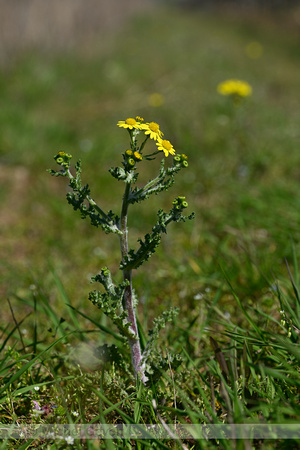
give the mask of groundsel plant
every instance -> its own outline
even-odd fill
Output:
[[[228,79],[218,84],[217,89],[218,93],[222,95],[231,97],[235,105],[239,105],[242,99],[248,97],[252,95],[252,88],[249,83],[245,81],[236,79]]]
[[[138,249],[129,249],[127,224],[129,206],[147,199],[153,194],[166,190],[173,184],[175,175],[182,169],[188,167],[187,156],[183,154],[176,154],[172,144],[167,140],[163,138],[163,134],[158,124],[154,122],[146,123],[141,117],[131,118],[117,122],[119,127],[127,130],[129,134],[130,146],[123,154],[122,166],[110,168],[110,173],[115,179],[125,184],[120,216],[111,211],[105,213],[91,196],[89,186],[81,183],[81,161],[77,162],[75,166],[75,174],[71,172],[70,165],[71,155],[61,151],[54,157],[61,170],[49,170],[50,175],[68,177],[71,190],[67,195],[67,199],[74,209],[80,211],[82,218],[89,218],[93,226],[100,227],[106,233],[112,233],[118,236],[120,243],[121,256],[120,269],[123,273],[123,280],[117,285],[113,280],[110,270],[106,267],[102,268],[99,274],[91,278],[93,282],[98,282],[104,287],[105,293],[95,290],[89,293],[89,299],[109,317],[118,328],[122,336],[127,339],[131,352],[131,359],[135,376],[140,378],[145,384],[147,380],[146,372],[151,373],[151,355],[160,330],[169,321],[178,313],[178,308],[172,308],[154,320],[153,329],[149,331],[149,340],[142,354],[136,318],[136,309],[138,301],[132,286],[132,272],[140,267],[155,251],[161,240],[162,233],[166,233],[168,225],[172,222],[178,222],[193,218],[195,213],[185,216],[181,213],[188,205],[185,196],[176,197],[169,212],[164,212],[161,208],[157,214],[157,221],[150,232],[145,235],[143,239],[138,239]],[[163,156],[158,175],[143,186],[137,187],[138,174],[138,165],[147,163],[162,154]],[[153,144],[152,153],[145,154],[144,149],[147,141]],[[165,159],[171,155],[174,162],[166,168]]]

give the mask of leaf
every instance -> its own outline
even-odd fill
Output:
[[[217,360],[220,366],[223,375],[226,379],[229,375],[229,371],[228,368],[224,355],[221,350],[218,343],[211,337],[210,336],[210,341],[212,346]]]

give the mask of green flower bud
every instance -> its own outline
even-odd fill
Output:
[[[181,159],[180,155],[176,155],[175,157],[174,155],[174,161],[179,162],[181,161]]]
[[[188,202],[184,201],[183,200],[182,205],[185,209],[186,208],[188,207]]]
[[[135,164],[135,160],[133,158],[129,158],[128,162],[130,166],[134,166]]]
[[[132,150],[128,149],[129,150],[126,150],[125,154],[128,156],[132,156],[133,153]]]
[[[73,156],[62,151],[60,151],[54,158],[55,160],[58,164],[68,168],[69,166],[69,162],[72,157]]]
[[[188,167],[188,162],[185,160],[182,161],[182,166],[186,168]]]
[[[108,276],[110,272],[108,268],[107,267],[103,267],[101,270],[101,272],[104,276]]]

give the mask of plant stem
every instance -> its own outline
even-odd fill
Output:
[[[128,340],[131,352],[131,358],[135,375],[136,377],[140,376],[144,384],[147,381],[144,373],[144,368],[141,364],[141,351],[137,325],[135,307],[133,302],[132,289],[132,270],[124,269],[123,272],[123,281],[128,280],[129,284],[125,289],[123,301],[124,307],[128,313],[128,319],[131,324],[131,330],[135,333],[135,338],[130,338]],[[128,256],[128,230],[127,226],[128,206],[129,205],[128,200],[130,192],[130,184],[128,181],[125,186],[125,190],[123,199],[120,222],[120,226],[122,234],[120,236],[120,244],[122,259],[125,263],[125,257]]]

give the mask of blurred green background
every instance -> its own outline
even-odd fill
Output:
[[[300,182],[300,108],[299,5],[284,9],[250,8],[252,2],[242,2],[242,7],[216,3],[214,7],[195,8],[192,2],[173,2],[129,1],[91,2],[89,9],[84,2],[40,2],[25,0],[21,9],[18,1],[2,2],[2,54],[0,76],[0,154],[1,260],[0,291],[4,307],[2,319],[12,321],[6,298],[11,298],[17,318],[21,319],[29,309],[20,300],[31,297],[38,288],[57,312],[64,307],[53,279],[53,271],[58,275],[73,305],[82,309],[93,308],[87,300],[90,276],[97,273],[103,265],[108,265],[118,280],[119,244],[115,236],[107,236],[80,219],[66,202],[67,180],[52,178],[45,170],[56,166],[53,157],[60,149],[72,154],[74,162],[80,158],[83,164],[83,182],[89,183],[93,197],[103,209],[120,210],[123,186],[109,175],[108,168],[120,164],[121,154],[129,145],[127,133],[116,126],[117,121],[138,115],[149,121],[156,121],[178,152],[189,156],[189,168],[179,174],[176,184],[167,192],[132,208],[129,220],[131,246],[152,228],[158,208],[169,209],[175,195],[185,195],[189,203],[188,212],[195,211],[196,219],[192,222],[171,226],[156,255],[134,275],[135,286],[141,302],[139,307],[145,322],[159,310],[173,304],[189,314],[189,320],[199,307],[199,300],[211,297],[223,285],[219,303],[233,316],[236,308],[224,283],[224,270],[242,300],[270,307],[268,292],[274,276],[286,275],[285,258],[291,262],[292,241],[299,254]],[[217,84],[229,77],[248,81],[254,93],[237,108],[217,92]],[[142,166],[140,182],[147,181],[160,167],[158,161]]]

